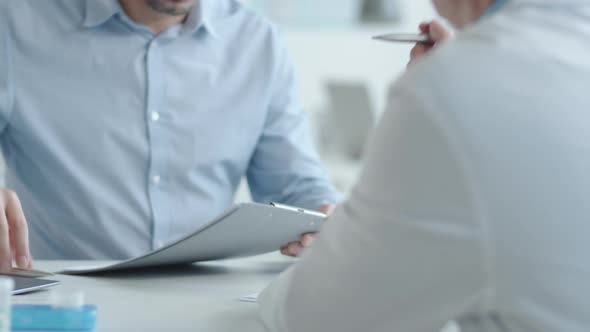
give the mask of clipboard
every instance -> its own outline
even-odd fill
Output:
[[[181,239],[141,256],[120,262],[89,266],[77,266],[68,268],[60,273],[74,275],[80,275],[169,265],[190,264],[196,262],[251,256],[275,251],[290,242],[299,241],[301,236],[306,233],[317,232],[328,216],[324,214],[299,208],[273,203],[269,204],[243,203],[234,206],[227,211],[194,232]]]

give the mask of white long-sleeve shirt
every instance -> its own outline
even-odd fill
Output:
[[[312,248],[298,262],[265,290],[260,299],[260,315],[269,331],[342,332],[376,331],[437,332],[450,320],[456,320],[463,332],[549,331],[590,332],[590,1],[515,0],[495,15],[486,18],[459,34],[456,40],[444,45],[409,70],[391,90],[389,107],[374,134],[363,173],[348,200],[338,208]]]

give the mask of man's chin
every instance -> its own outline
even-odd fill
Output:
[[[155,11],[166,14],[176,16],[183,16],[189,14],[195,4],[196,0],[145,0],[148,5]]]

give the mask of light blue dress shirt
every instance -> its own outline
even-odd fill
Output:
[[[147,27],[134,22],[125,14],[116,0],[2,0],[0,6],[0,139],[7,164],[7,186],[19,194],[29,223],[32,252],[37,259],[122,259],[150,251],[197,228],[225,210],[233,203],[235,191],[242,177],[247,176],[254,199],[261,202],[276,201],[312,209],[337,198],[310,140],[306,116],[299,105],[293,68],[275,29],[266,21],[233,0],[201,0],[184,24],[175,26],[155,37]]]

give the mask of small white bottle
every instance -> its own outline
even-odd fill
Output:
[[[11,332],[11,317],[12,295],[12,291],[14,287],[14,282],[12,278],[6,277],[0,277],[0,332]]]

